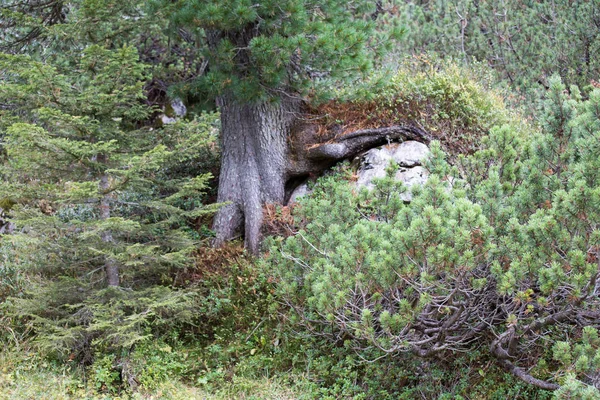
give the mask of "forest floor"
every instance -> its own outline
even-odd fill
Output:
[[[114,393],[98,394],[98,389],[85,384],[83,378],[73,366],[66,365],[62,366],[50,364],[33,353],[27,352],[16,353],[12,351],[0,353],[0,400],[28,399],[43,400],[60,400],[75,399],[98,400],[164,400],[189,400],[196,399],[217,400],[240,399],[238,400],[263,399],[288,400],[302,398],[298,390],[292,389],[293,384],[286,383],[278,379],[269,379],[265,378],[256,380],[245,378],[233,377],[231,381],[216,388],[203,388],[195,387],[174,379],[168,380],[152,390],[145,390],[130,394],[123,393],[119,394]]]

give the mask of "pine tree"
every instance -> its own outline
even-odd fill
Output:
[[[426,52],[434,52],[443,57],[452,57],[469,63],[474,59],[484,62],[491,67],[514,88],[528,95],[538,92],[542,94],[549,85],[549,78],[554,74],[559,74],[565,83],[586,87],[591,81],[600,79],[600,65],[593,55],[600,50],[600,5],[594,1],[573,2],[565,0],[549,2],[511,0],[500,2],[485,2],[469,0],[451,2],[443,1],[428,2],[408,1],[400,5],[400,13],[408,27],[406,39],[398,46],[398,51],[419,54]]]
[[[170,13],[175,24],[188,27],[202,36],[208,65],[206,74],[199,77],[191,89],[216,95],[221,117],[221,138],[222,158],[218,201],[230,203],[218,211],[214,224],[217,244],[244,233],[246,245],[254,254],[258,251],[260,229],[262,222],[262,206],[266,203],[283,203],[288,174],[287,137],[302,100],[320,97],[332,89],[332,82],[349,79],[369,70],[373,64],[372,58],[384,50],[387,36],[376,31],[376,23],[386,18],[380,15],[383,6],[382,2],[360,1],[351,3],[336,0],[316,1],[295,0],[254,2],[243,0],[211,1],[182,0],[174,2],[157,2],[158,8]]]
[[[405,188],[393,182],[394,166],[371,193],[354,194],[351,186],[335,177],[323,178],[311,198],[301,204],[299,219],[306,222],[305,228],[270,252],[270,265],[281,278],[279,292],[305,327],[335,342],[344,337],[353,349],[366,352],[375,349],[388,356],[408,352],[424,357],[484,345],[500,365],[523,381],[543,389],[554,390],[565,384],[560,393],[599,393],[574,382],[575,378],[600,389],[597,373],[598,349],[597,332],[585,326],[596,327],[600,318],[599,284],[600,270],[600,176],[599,172],[600,90],[593,90],[584,97],[575,86],[567,90],[559,78],[553,77],[540,119],[542,132],[521,132],[510,126],[494,127],[476,154],[460,157],[454,167],[445,162],[439,144],[433,146],[428,168],[432,174],[423,188],[413,188],[413,201],[407,206],[399,198]],[[568,343],[555,345],[554,357],[561,365],[543,359],[548,340]],[[537,364],[551,366],[549,371],[524,368]],[[583,344],[575,346],[573,337],[583,336]]]

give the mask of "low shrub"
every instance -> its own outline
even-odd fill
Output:
[[[427,167],[432,174],[425,186],[413,188],[413,201],[406,205],[399,196],[407,189],[393,179],[395,167],[391,166],[387,177],[377,181],[375,190],[358,192],[338,177],[323,177],[311,197],[300,204],[298,218],[308,222],[296,234],[273,246],[267,263],[279,278],[278,293],[289,308],[291,322],[300,324],[306,332],[363,356],[376,349],[381,357],[397,358],[404,354],[443,359],[460,351],[469,352],[482,345],[489,350],[488,357],[523,381],[545,390],[559,389],[567,372],[589,385],[596,385],[595,364],[590,361],[598,353],[594,349],[573,367],[558,364],[548,351],[547,342],[575,340],[587,324],[596,328],[600,310],[596,294],[600,238],[596,224],[600,211],[598,197],[598,138],[600,90],[591,92],[588,100],[582,100],[575,87],[568,93],[559,80],[554,79],[545,104],[541,133],[525,137],[512,126],[495,127],[482,142],[483,147],[470,157],[459,157],[455,167],[445,162],[439,143],[432,146],[432,155]]]

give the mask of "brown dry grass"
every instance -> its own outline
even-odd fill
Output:
[[[426,131],[435,139],[439,140],[446,151],[452,157],[460,154],[471,153],[479,148],[482,139],[493,125],[506,123],[521,127],[522,118],[515,109],[507,110],[504,94],[492,88],[488,77],[481,71],[470,71],[449,62],[435,62],[424,56],[405,61],[394,76],[386,77],[383,85],[348,89],[348,97],[356,99],[352,101],[331,101],[315,107],[307,112],[306,121],[311,121],[316,127],[316,140],[322,143],[358,130],[408,124],[418,127]]]
[[[263,236],[271,236],[288,237],[293,235],[297,229],[293,215],[293,210],[297,205],[282,206],[273,204],[266,204],[263,209],[264,220],[263,223],[262,232]]]

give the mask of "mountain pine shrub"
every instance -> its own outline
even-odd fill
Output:
[[[484,63],[496,71],[497,76],[531,99],[535,93],[541,93],[550,86],[550,77],[557,73],[569,85],[587,86],[600,79],[600,66],[598,58],[593,56],[600,50],[600,3],[593,1],[572,2],[565,0],[546,2],[511,0],[500,2],[484,2],[469,0],[462,0],[451,2],[438,0],[430,2],[408,1],[399,5],[399,15],[406,27],[406,36],[397,48],[398,54],[420,54],[427,52],[462,60],[468,65],[477,60]]]
[[[340,90],[336,100],[320,105],[314,111],[316,119],[319,123],[329,129],[335,128],[347,133],[362,129],[405,124],[417,125],[424,129],[435,139],[439,140],[447,152],[452,156],[462,153],[471,153],[478,149],[482,139],[494,125],[513,125],[514,128],[525,132],[530,129],[516,109],[507,107],[506,93],[495,87],[493,75],[479,63],[468,67],[461,65],[455,61],[427,55],[401,58],[397,66],[379,71],[364,83]]]
[[[378,181],[373,192],[357,191],[339,176],[322,177],[312,196],[300,204],[298,217],[304,224],[301,230],[272,249],[268,262],[280,278],[279,292],[282,301],[290,307],[290,317],[309,331],[360,354],[374,349],[390,358],[405,352],[428,358],[483,346],[501,367],[530,385],[553,390],[577,378],[591,392],[597,384],[595,358],[600,356],[593,346],[570,367],[568,362],[556,362],[559,348],[581,337],[590,344],[600,317],[599,285],[600,263],[600,204],[599,189],[600,90],[593,90],[585,101],[576,87],[567,90],[558,78],[553,79],[540,118],[541,132],[527,137],[508,125],[492,128],[481,149],[473,155],[460,157],[453,166],[447,163],[438,144],[433,144],[428,167],[432,175],[424,187],[413,187],[414,200],[406,205],[399,197],[406,188],[392,179],[396,166],[390,166],[388,176]]]

